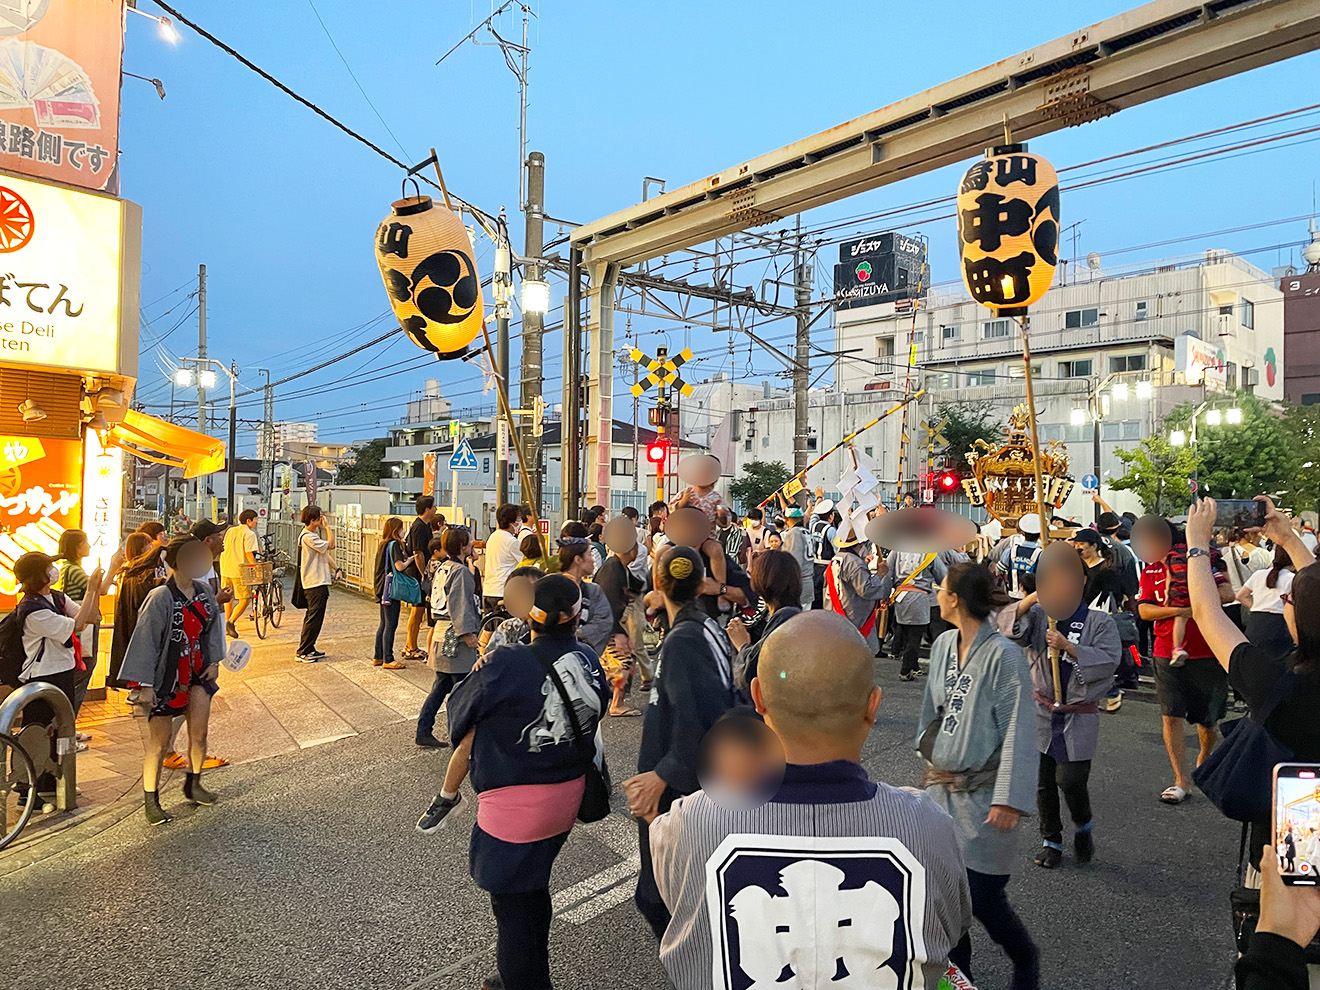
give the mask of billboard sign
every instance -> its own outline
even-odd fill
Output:
[[[24,174],[115,194],[119,191],[117,160],[124,7],[122,0],[13,0],[0,4],[0,167]]]
[[[1184,375],[1187,383],[1192,384],[1208,380],[1222,382],[1226,381],[1226,366],[1223,348],[1187,334],[1181,334],[1175,340],[1175,364],[1178,371]]]
[[[839,251],[839,262],[843,264],[858,261],[862,259],[890,255],[897,255],[917,263],[924,262],[926,251],[924,243],[917,239],[893,231],[855,239],[841,243]]]
[[[12,566],[25,552],[36,551],[54,556],[60,536],[66,529],[81,528],[83,513],[83,441],[79,439],[53,439],[3,434],[0,438],[0,611],[10,611],[16,606],[19,591]],[[116,469],[115,484],[120,480]]]
[[[137,321],[141,210],[136,205],[102,194],[87,193],[0,172],[0,363],[136,375],[136,325],[129,334],[122,333],[125,313]]]

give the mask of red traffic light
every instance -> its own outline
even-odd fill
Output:
[[[958,487],[959,483],[957,475],[952,472],[947,471],[940,474],[939,479],[939,486],[942,491],[947,492],[952,491]]]
[[[664,441],[655,441],[647,444],[646,452],[647,460],[653,464],[662,464],[667,460],[669,444]]]

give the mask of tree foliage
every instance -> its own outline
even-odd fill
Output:
[[[1266,401],[1248,393],[1241,393],[1230,403],[1242,410],[1242,423],[1207,426],[1204,411],[1197,424],[1197,453],[1200,460],[1199,491],[1214,498],[1248,499],[1260,494],[1279,495],[1292,485],[1302,461],[1301,447],[1286,418]],[[1171,411],[1164,421],[1164,432],[1173,429],[1189,430],[1192,404],[1182,404]]]
[[[1113,481],[1111,488],[1131,491],[1139,498],[1148,513],[1175,515],[1185,510],[1191,500],[1190,480],[1197,468],[1197,453],[1189,446],[1173,447],[1164,432],[1144,439],[1134,450],[1117,449],[1116,454],[1128,469],[1123,476]]]
[[[1284,422],[1288,435],[1296,447],[1299,463],[1287,483],[1283,485],[1278,504],[1296,513],[1306,510],[1320,510],[1320,405],[1305,406],[1289,406],[1284,415]]]
[[[743,476],[730,483],[729,488],[730,496],[745,509],[758,505],[780,488],[792,477],[793,473],[789,468],[780,462],[755,460],[745,464],[743,468]]]
[[[943,402],[938,408],[935,418],[936,423],[943,419],[949,420],[941,432],[948,441],[947,445],[936,453],[949,458],[955,470],[966,472],[967,468],[966,456],[978,439],[993,445],[1000,443],[1003,433],[1003,425],[995,416],[989,406],[964,401]]]
[[[357,448],[354,463],[342,465],[339,470],[337,483],[341,485],[368,485],[379,486],[385,474],[383,459],[389,440],[379,438]]]

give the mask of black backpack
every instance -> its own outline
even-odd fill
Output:
[[[54,609],[38,596],[24,597],[12,611],[0,620],[0,685],[16,688],[21,686],[21,673],[27,659],[22,639],[24,621],[33,611],[64,609],[65,603],[62,591],[51,591],[56,604]]]

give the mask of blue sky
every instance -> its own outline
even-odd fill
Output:
[[[889,3],[681,0],[653,4],[575,0],[537,0],[531,35],[529,147],[547,155],[547,212],[583,223],[637,202],[643,175],[665,177],[672,188],[1120,12],[1131,4],[1106,0],[1083,4],[1020,0],[1007,18],[987,6],[955,2]],[[162,103],[148,84],[125,78],[121,130],[122,195],[143,205],[143,356],[139,395],[150,404],[170,401],[158,363],[197,352],[193,287],[198,263],[207,264],[210,356],[239,365],[243,384],[256,386],[263,366],[279,379],[371,339],[391,327],[371,237],[399,190],[400,170],[348,138],[185,27],[177,47],[163,42],[145,18],[129,16],[124,69],[163,80],[168,96]],[[302,94],[401,159],[419,161],[435,145],[451,189],[490,212],[506,206],[518,245],[517,84],[495,48],[464,45],[439,67],[433,63],[492,10],[487,2],[299,0],[229,0],[221,5],[179,0],[179,9]],[[1246,252],[1305,237],[1304,223],[1276,226],[1118,255],[1136,245],[1307,214],[1317,172],[1313,134],[1267,151],[1081,190],[1063,198],[1063,226],[1085,218],[1078,247],[1124,263],[1221,247]],[[1306,105],[1320,64],[1313,53],[1036,140],[1031,148],[1063,166]],[[412,343],[398,338],[277,390],[277,419],[321,420],[323,438],[345,442],[381,434],[427,377],[438,378],[457,406],[494,403],[472,364],[426,363]],[[644,348],[692,341],[701,375],[721,369],[760,380],[778,370],[737,338],[730,358],[728,337],[637,321],[632,330]],[[948,195],[965,165],[958,165],[810,212],[806,225]],[[956,278],[952,220],[907,229],[930,238],[935,283]],[[546,336],[547,397],[558,401],[562,341]],[[1233,139],[1316,126],[1315,113]],[[1249,254],[1264,269],[1289,260],[1286,250]],[[793,328],[786,322],[757,328],[773,340],[787,340]],[[834,249],[820,250],[818,288],[833,268]],[[317,19],[317,13],[376,109],[372,110]],[[740,285],[759,281],[765,261],[739,270]],[[376,369],[380,378],[329,392],[335,385]],[[514,38],[521,26],[505,17],[501,33]],[[244,404],[239,416],[258,419],[260,405]],[[488,246],[477,263],[489,272]],[[557,306],[564,284],[551,282]]]

